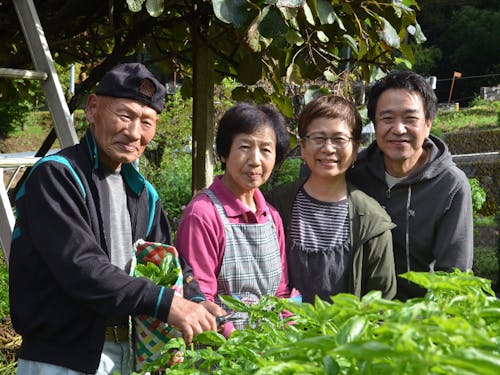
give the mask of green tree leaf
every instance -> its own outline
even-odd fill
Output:
[[[266,38],[273,38],[283,34],[287,31],[287,27],[284,21],[276,7],[269,5],[264,8],[259,18],[258,24],[258,28],[261,35]]]
[[[164,0],[146,0],[146,9],[151,16],[154,17],[158,17],[163,13],[164,9]]]
[[[399,48],[400,44],[400,39],[398,33],[395,28],[391,25],[389,21],[382,17],[379,18],[382,22],[383,26],[382,30],[379,34],[382,39],[390,46],[395,48]]]
[[[133,12],[139,12],[142,8],[142,4],[146,1],[144,0],[126,0],[127,2],[128,8]]]
[[[244,0],[212,0],[212,4],[215,16],[222,21],[226,23],[235,25],[238,28],[243,26],[246,22],[248,18],[247,6],[247,2]]]

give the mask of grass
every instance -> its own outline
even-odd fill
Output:
[[[8,274],[6,265],[3,259],[3,252],[0,258],[0,319],[9,315],[9,311],[8,284]]]
[[[433,129],[443,133],[468,130],[485,130],[500,127],[500,101],[475,100],[470,107],[461,109],[459,111],[439,110],[436,118],[433,124]]]
[[[5,375],[14,375],[16,372],[16,362],[12,360],[14,353],[14,348],[18,344],[16,340],[11,341],[8,332],[0,329],[0,348],[2,349],[0,352],[0,374]],[[8,274],[6,265],[3,258],[3,252],[0,256],[0,321],[3,323],[8,321],[10,308],[9,310],[8,285]]]

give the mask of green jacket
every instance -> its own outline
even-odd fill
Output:
[[[352,271],[349,279],[347,292],[360,297],[372,290],[380,290],[384,298],[391,299],[396,295],[396,278],[392,242],[391,229],[395,227],[385,210],[373,199],[352,185],[348,184],[348,193],[350,225],[350,238],[352,246]],[[292,215],[292,210],[298,190],[302,187],[306,180],[299,180],[279,186],[268,193],[266,197],[269,203],[277,209],[282,218],[287,239],[288,237]],[[289,275],[291,286],[293,288],[294,275]]]

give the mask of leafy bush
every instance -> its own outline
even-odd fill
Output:
[[[481,209],[483,205],[486,200],[486,193],[476,178],[469,178],[469,184],[471,189],[472,201],[473,210],[474,214],[478,214],[476,213]]]
[[[228,297],[224,301],[236,310],[249,312],[251,327],[233,333],[228,340],[216,332],[205,332],[194,338],[205,347],[195,350],[191,347],[186,350],[184,362],[166,370],[166,374],[381,374],[498,374],[500,370],[500,349],[497,341],[500,336],[500,301],[494,296],[489,280],[479,278],[468,272],[455,271],[449,274],[443,272],[429,273],[406,273],[404,277],[428,289],[426,297],[412,299],[405,302],[383,300],[379,291],[372,291],[360,299],[351,294],[340,294],[333,297],[331,303],[317,299],[314,305],[306,303],[301,304],[273,297],[265,297],[256,305],[246,305]],[[169,347],[184,348],[182,338],[170,341]],[[281,313],[284,309],[292,315],[284,319]]]
[[[29,113],[33,110],[35,101],[34,94],[32,87],[34,83],[26,84],[22,81],[14,80],[14,85],[13,89],[15,92],[7,96],[15,99],[2,99],[0,102],[0,117],[2,120],[0,124],[0,138],[5,137],[15,130],[23,127],[28,118]]]
[[[174,232],[176,231],[177,227],[183,211],[192,198],[191,193],[191,154],[179,154],[176,158],[172,158],[164,163],[159,167],[146,163],[142,162],[140,167],[141,171],[153,185],[156,189],[158,193],[163,206],[167,212]]]

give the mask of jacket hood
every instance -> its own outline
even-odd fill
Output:
[[[446,144],[439,138],[431,134],[424,142],[423,147],[430,151],[429,160],[420,168],[413,172],[401,184],[411,184],[419,181],[431,179],[437,176],[444,170],[456,165],[452,160],[451,155]],[[385,171],[383,155],[375,140],[369,147],[361,152],[358,158],[358,163],[366,163],[368,168],[372,174],[378,176],[381,180],[385,180]]]

